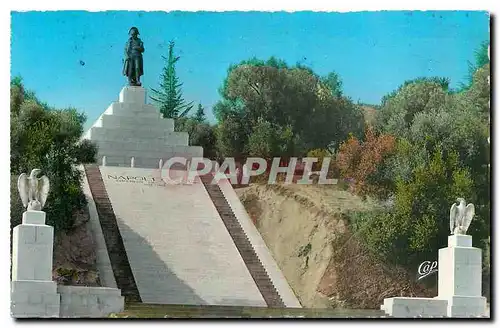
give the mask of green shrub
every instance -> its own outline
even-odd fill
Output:
[[[471,199],[473,182],[467,169],[460,167],[457,153],[450,152],[445,155],[438,147],[432,156],[429,162],[418,166],[413,170],[411,179],[406,182],[400,179],[396,183],[395,199],[393,208],[385,212],[374,214],[370,220],[365,220],[358,224],[357,229],[368,247],[375,254],[385,259],[396,263],[410,266],[417,265],[422,261],[435,259],[439,248],[446,247],[449,233],[449,209],[458,196],[467,199]],[[472,225],[479,225],[484,218],[476,217]],[[476,235],[474,239],[476,243],[484,238]],[[474,228],[470,232],[474,234]]]
[[[31,93],[25,91],[19,80],[14,80],[11,87],[11,105],[11,226],[19,225],[24,210],[17,189],[17,181],[19,174],[24,173],[29,175],[32,169],[38,168],[50,179],[50,190],[44,210],[47,214],[47,224],[52,225],[57,233],[62,230],[69,230],[73,225],[76,212],[82,210],[86,204],[85,198],[81,189],[81,176],[76,167],[78,164],[95,162],[97,148],[92,142],[79,140],[83,131],[83,125],[86,119],[85,115],[73,109],[55,110],[42,103]]]
[[[180,117],[175,120],[175,130],[181,132],[187,132],[189,135],[189,146],[199,146],[203,147],[204,157],[215,160],[217,158],[216,137],[216,127],[202,121],[200,117]]]

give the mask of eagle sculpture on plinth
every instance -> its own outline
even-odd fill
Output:
[[[470,224],[475,214],[475,209],[473,204],[466,205],[466,202],[464,198],[457,198],[458,206],[456,202],[452,206],[450,210],[450,231],[452,235],[465,235]]]
[[[21,174],[18,179],[18,190],[24,207],[29,211],[31,210],[36,211],[41,211],[41,210],[45,204],[49,191],[50,185],[48,177],[45,175],[37,179],[37,175],[42,171],[39,169],[33,169],[29,177],[28,177],[26,173]]]

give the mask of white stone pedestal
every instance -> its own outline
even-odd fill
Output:
[[[391,316],[396,317],[478,317],[487,315],[487,305],[486,298],[481,296],[482,268],[482,253],[480,249],[472,247],[472,237],[467,235],[453,235],[448,237],[448,247],[439,250],[438,263],[438,296],[434,298],[420,298],[400,297],[386,298],[380,308]]]
[[[448,247],[439,250],[438,267],[438,295],[436,298],[448,301],[447,314],[450,317],[462,317],[481,316],[486,314],[486,298],[482,296],[482,253],[480,249],[472,247],[472,237],[468,235],[453,235],[448,237]]]
[[[45,212],[39,211],[25,211],[23,215],[22,223],[13,229],[11,300],[11,315],[17,318],[40,317],[59,317],[60,296],[57,293],[57,288],[56,283],[52,281],[53,235],[53,227],[45,225]]]
[[[119,97],[119,101],[120,103],[124,103],[137,104],[142,105],[146,103],[146,89],[142,87],[138,86],[125,86],[121,91]]]
[[[131,158],[134,158],[134,168],[157,168],[160,160],[166,161],[175,157],[183,157],[189,160],[198,157],[203,157],[203,148],[199,146],[189,146],[189,133],[175,131],[175,123],[173,119],[162,118],[160,113],[154,105],[146,103],[147,93],[145,88],[138,86],[126,86],[120,92],[118,101],[112,103],[99,117],[89,130],[81,138],[92,140],[98,147],[97,157],[99,162],[106,158],[106,166],[131,167]]]

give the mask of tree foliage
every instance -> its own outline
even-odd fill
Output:
[[[349,178],[354,180],[350,187],[351,191],[361,195],[372,194],[377,194],[383,192],[390,183],[390,179],[379,174],[377,172],[383,162],[394,150],[396,141],[394,136],[385,134],[377,135],[370,126],[366,129],[366,133],[364,141],[360,141],[356,137],[352,136],[345,142],[341,144],[336,159],[336,165],[342,178]]]
[[[436,258],[438,249],[446,246],[449,233],[449,209],[452,203],[459,197],[471,198],[473,193],[473,184],[471,176],[468,170],[460,167],[457,153],[450,153],[445,157],[441,149],[436,149],[428,162],[419,165],[413,170],[411,179],[405,182],[397,178],[394,206],[391,210],[373,215],[367,219],[364,224],[358,225],[360,233],[368,246],[375,254],[386,260],[411,267],[416,265],[424,260],[432,260]]]
[[[172,40],[169,44],[168,58],[162,56],[166,63],[160,76],[159,89],[151,89],[153,95],[150,97],[158,106],[163,118],[174,118],[186,116],[193,106],[193,102],[187,103],[184,99],[182,93],[182,84],[177,76],[175,67],[180,57],[174,54],[174,48],[175,44]]]
[[[440,83],[435,79],[419,79],[411,81],[407,81],[396,91],[383,98],[381,109],[378,111],[375,125],[379,131],[403,137],[407,137],[408,130],[417,114],[424,113],[440,108],[444,105],[447,95],[447,83]]]
[[[472,86],[474,82],[474,76],[478,70],[490,64],[489,51],[490,44],[489,41],[483,41],[474,53],[474,62],[468,62],[468,72],[465,83],[461,83],[459,88],[459,92],[468,90]]]
[[[198,122],[201,123],[205,122],[206,121],[206,117],[204,107],[200,104],[198,104],[198,107],[196,112],[194,115],[193,119]]]
[[[181,132],[187,132],[189,136],[189,146],[199,146],[203,147],[204,157],[214,160],[218,158],[218,154],[216,146],[217,145],[216,138],[216,128],[208,123],[204,121],[200,121],[199,117],[195,115],[194,117],[184,117],[176,119],[175,124],[175,130]]]
[[[283,61],[272,57],[266,61],[253,59],[230,66],[227,77],[219,91],[222,98],[214,107],[214,113],[220,123],[218,132],[221,151],[224,156],[256,156],[261,153],[270,156],[304,156],[310,149],[327,148],[333,144],[338,146],[347,136],[351,132],[357,135],[362,133],[364,126],[361,110],[348,99],[341,96],[341,81],[335,73],[329,74],[326,78],[322,78],[306,67],[300,66],[290,67]]]
[[[376,117],[376,128],[379,133],[391,135],[395,137],[395,148],[381,162],[376,154],[367,155],[366,162],[376,164],[376,169],[366,181],[373,181],[386,188],[386,195],[390,201],[387,210],[358,216],[353,226],[362,236],[367,245],[377,256],[410,266],[417,265],[419,261],[435,259],[438,249],[445,246],[449,232],[448,222],[450,205],[460,196],[475,205],[476,215],[468,231],[477,246],[481,247],[490,234],[490,201],[489,146],[487,140],[489,133],[489,104],[490,98],[489,75],[490,67],[487,63],[474,71],[471,87],[457,92],[449,90],[447,79],[427,78],[408,81],[384,98]],[[367,151],[361,148],[361,143],[353,139],[347,141],[342,150],[349,149],[350,157],[345,158],[345,166],[351,169]]]
[[[23,210],[17,190],[17,176],[23,172],[29,174],[33,168],[40,168],[50,180],[51,188],[44,211],[46,211],[48,224],[54,226],[56,231],[65,230],[72,228],[75,213],[85,206],[85,198],[80,187],[81,177],[76,165],[83,163],[95,162],[97,149],[95,145],[87,141],[79,141],[83,130],[83,125],[86,119],[85,115],[72,108],[63,110],[49,109],[47,105],[38,101],[32,92],[26,92],[20,79],[13,79],[11,86],[11,165],[10,170],[13,177],[11,189],[15,190],[11,198],[11,225],[15,227],[20,221]]]
[[[322,169],[323,161],[324,163],[325,158],[330,158],[330,162],[329,169],[334,165],[334,161],[332,161],[332,157],[333,157],[330,151],[326,149],[312,149],[314,150],[310,150],[307,154],[307,157],[311,158],[315,158],[319,161],[313,163],[312,168],[313,171],[318,171]]]

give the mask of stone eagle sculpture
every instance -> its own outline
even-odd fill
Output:
[[[37,175],[42,171],[39,169],[33,169],[29,177],[28,177],[26,173],[21,174],[18,179],[18,190],[24,207],[29,211],[31,210],[36,211],[41,211],[41,210],[45,204],[49,191],[50,185],[48,177],[45,175],[37,179]]]
[[[451,206],[450,213],[450,228],[451,234],[458,235],[456,234],[465,235],[468,228],[475,214],[475,209],[473,204],[466,205],[466,202],[464,198],[457,198],[458,206],[456,202]]]

